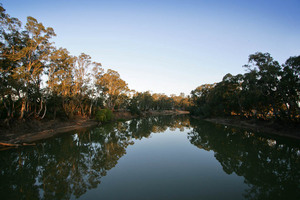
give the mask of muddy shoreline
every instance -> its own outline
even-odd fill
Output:
[[[270,122],[266,121],[251,120],[232,117],[233,118],[215,118],[203,119],[206,121],[229,126],[233,126],[241,128],[245,128],[249,129],[253,131],[265,133],[271,135],[275,135],[300,140],[300,125],[298,124],[282,124],[271,121]]]
[[[14,128],[0,130],[0,147],[15,147],[27,145],[34,145],[34,142],[45,139],[50,138],[61,133],[67,132],[75,130],[87,128],[99,125],[97,121],[90,119],[79,118],[70,121],[66,121],[52,120],[45,122],[36,121],[32,121],[28,123],[16,123]],[[129,112],[123,111],[125,112],[114,112],[114,120],[128,120],[139,117],[143,117],[163,115],[171,115],[190,114],[186,111],[175,111],[169,110],[167,111],[151,111],[143,112],[141,116],[133,115]]]
[[[41,123],[42,125],[45,124],[45,128],[33,128],[33,131],[29,132],[25,130],[26,131],[16,130],[16,129],[10,132],[5,130],[5,134],[1,134],[0,146],[16,146],[29,145],[39,140],[50,138],[58,134],[75,130],[80,129],[82,129],[90,127],[95,126],[99,123],[95,122],[97,121],[85,119],[84,120],[79,120],[64,122],[56,122],[60,125],[55,125],[51,128],[47,127],[49,123],[54,123],[57,121]]]

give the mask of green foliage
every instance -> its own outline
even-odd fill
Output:
[[[106,73],[104,73],[96,83],[97,87],[103,88],[102,89],[102,91],[105,96],[107,96],[106,101],[107,107],[113,110],[118,103],[119,106],[124,102],[126,98],[125,94],[129,91],[128,86],[126,82],[120,78],[120,74],[116,71],[109,69],[108,69]]]
[[[96,111],[95,119],[99,122],[107,122],[112,120],[113,118],[113,114],[111,110],[107,109],[103,109]]]
[[[26,25],[22,26],[19,20],[8,15],[0,3],[0,96],[0,121],[8,125],[12,121],[18,118],[22,120],[32,118],[40,119],[47,118],[73,118],[77,115],[87,117],[95,116],[98,121],[104,122],[112,119],[112,111],[105,109],[97,111],[98,107],[106,107],[112,110],[128,110],[133,114],[154,110],[170,110],[174,109],[183,110],[190,109],[192,114],[204,117],[227,115],[238,115],[251,118],[284,120],[298,122],[300,121],[300,56],[290,57],[282,66],[267,53],[258,52],[249,56],[248,63],[244,66],[248,71],[244,74],[235,75],[226,74],[220,83],[201,85],[191,92],[191,96],[186,97],[182,94],[178,96],[174,95],[168,96],[164,94],[152,94],[148,92],[139,92],[131,93],[126,82],[120,78],[120,74],[116,71],[108,69],[105,74],[100,63],[92,62],[91,57],[83,53],[77,57],[69,55],[68,51],[63,48],[56,49],[50,41],[55,35],[54,29],[45,26],[32,17],[28,17]],[[41,87],[43,82],[42,77],[47,75],[47,87]]]
[[[129,108],[130,113],[133,115],[140,115],[141,114],[141,110],[138,108],[137,101],[134,99],[132,99],[130,104],[128,108]]]
[[[157,93],[152,94],[148,91],[146,92],[139,92],[135,93],[133,97],[129,100],[129,104],[128,108],[132,114],[140,114],[141,112],[153,110],[171,110],[175,109],[182,110],[187,110],[189,107],[189,98],[184,96],[183,92],[180,96],[172,95],[169,98],[167,95],[163,94],[155,94]]]
[[[191,100],[193,105],[191,109],[191,114],[203,117],[211,117],[223,115],[238,115],[249,118],[253,118],[266,120],[270,119],[291,121],[295,122],[299,122],[300,118],[300,60],[300,56],[296,57],[292,57],[287,60],[285,64],[281,65],[271,57],[269,53],[262,53],[258,52],[249,56],[249,63],[243,67],[247,67],[247,73],[234,76],[230,74],[226,74],[221,82],[211,85],[208,84],[200,86],[191,92]]]
[[[22,26],[21,22],[16,18],[11,17],[5,13],[5,10],[0,3],[0,54],[0,106],[1,110],[0,115],[0,124],[4,122],[7,125],[16,119],[27,120],[30,118],[43,119],[53,119],[57,118],[66,119],[71,119],[77,116],[89,117],[96,116],[99,121],[109,121],[112,117],[111,112],[96,111],[98,107],[106,107],[112,110],[116,109],[121,110],[129,110],[134,114],[140,114],[141,112],[153,110],[187,109],[189,103],[188,98],[183,95],[169,97],[163,94],[151,94],[150,92],[136,93],[130,98],[130,91],[126,82],[120,78],[120,74],[116,71],[109,69],[104,73],[101,63],[93,62],[90,56],[82,53],[78,56],[74,56],[70,55],[67,49],[54,47],[51,41],[55,34],[54,30],[50,27],[46,27],[33,17],[28,17],[26,25]],[[46,82],[40,77],[47,77]],[[45,84],[47,87],[40,87]]]

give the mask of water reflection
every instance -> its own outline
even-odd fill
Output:
[[[160,116],[133,120],[125,122],[119,122],[88,130],[78,132],[74,134],[64,134],[59,137],[39,143],[37,146],[23,148],[0,152],[0,191],[1,199],[62,199],[79,198],[89,190],[100,187],[102,178],[113,168],[118,164],[119,159],[125,155],[127,147],[134,144],[134,141],[150,137],[151,133],[165,132],[168,128],[171,130],[180,129],[187,137],[192,144],[207,151],[213,151],[215,157],[222,166],[224,172],[228,174],[235,173],[239,176],[244,177],[244,181],[250,188],[244,192],[244,199],[300,199],[299,193],[300,189],[300,167],[299,142],[293,142],[279,138],[270,138],[249,132],[212,124],[207,122],[191,120],[186,116]]]
[[[196,146],[207,151],[212,150],[216,159],[220,162],[224,171],[228,174],[234,173],[245,178],[245,183],[248,184],[250,189],[245,191],[244,196],[247,199],[300,199],[300,170],[299,141],[294,142],[280,138],[269,138],[265,136],[241,130],[220,125],[214,126],[207,122],[192,121],[193,130],[188,133],[188,139]]]
[[[118,122],[114,124],[108,124],[102,127],[79,132],[75,134],[65,134],[60,137],[40,143],[35,148],[23,148],[0,152],[1,165],[0,184],[0,190],[1,198],[8,199],[69,199],[74,196],[78,198],[91,189],[97,187],[101,182],[101,178],[106,175],[109,170],[116,166],[119,160],[126,152],[127,145],[133,145],[133,139],[137,139],[148,138],[151,133],[155,133],[164,132],[168,127],[173,128],[180,128],[189,127],[189,122],[188,118],[183,116],[177,117],[165,117],[161,116],[141,119],[135,119],[128,122]]]

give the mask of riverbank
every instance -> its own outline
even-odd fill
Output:
[[[93,119],[81,118],[77,118],[72,120],[66,121],[55,120],[45,121],[41,121],[35,120],[27,122],[16,122],[12,128],[8,129],[0,129],[0,147],[16,147],[26,145],[34,145],[33,143],[39,140],[50,138],[58,134],[75,130],[82,129],[98,125],[99,123]],[[190,114],[186,111],[170,110],[165,111],[151,111],[143,112],[141,116],[133,115],[129,112],[125,111],[118,112],[114,112],[114,120],[128,120],[139,117],[143,117],[163,115],[173,115]]]
[[[162,115],[176,115],[189,114],[189,111],[173,110],[164,110],[160,111],[146,111],[142,112],[140,115],[133,115],[129,112],[128,111],[124,111],[114,112],[114,115],[115,119],[129,120],[130,119],[141,117],[157,116]]]
[[[0,131],[0,146],[16,146],[29,145],[36,141],[49,138],[61,133],[66,132],[72,131],[77,129],[81,129],[97,125],[98,123],[94,120],[86,119],[82,118],[78,118],[73,120],[68,121],[52,120],[43,122],[35,120],[28,122],[17,122],[13,128],[8,129]]]
[[[300,140],[300,125],[298,124],[285,124],[277,123],[273,121],[261,121],[255,120],[241,119],[237,117],[232,117],[228,118],[214,118],[204,119],[207,121],[219,124],[221,124],[229,126],[233,126],[242,128],[246,128],[257,132],[261,132],[273,135],[281,136]]]

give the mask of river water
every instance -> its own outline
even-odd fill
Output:
[[[0,199],[131,199],[257,199],[300,199],[300,141],[271,136],[261,133],[255,133],[247,130],[218,125],[208,122],[191,119],[187,116],[160,116],[106,124],[104,126],[66,133],[44,141],[40,141],[36,146],[29,146],[0,152]]]

